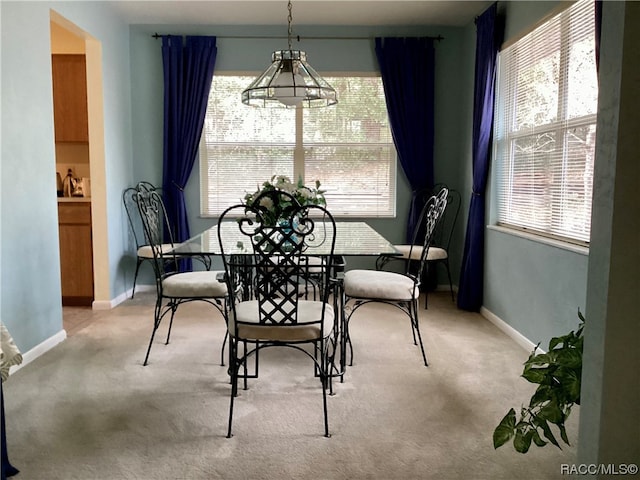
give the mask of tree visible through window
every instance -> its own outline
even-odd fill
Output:
[[[526,36],[503,50],[499,55],[496,114],[495,145],[498,192],[498,220],[500,224],[584,244],[589,243],[598,88],[595,60],[594,11],[593,0],[583,0],[573,5]]]
[[[338,93],[338,104],[332,107],[304,109],[258,108],[241,105],[240,92],[254,79],[249,76],[214,75],[200,149],[201,211],[202,216],[217,216],[228,206],[239,202],[246,192],[251,192],[274,175],[288,175],[294,182],[300,177],[310,185],[319,180],[326,196],[328,207],[335,216],[368,217],[389,217],[395,214],[396,155],[389,126],[381,77],[325,77]]]

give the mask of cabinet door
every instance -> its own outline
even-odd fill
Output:
[[[91,305],[94,298],[91,220],[89,203],[70,203],[66,204],[59,204],[59,231],[61,270],[62,300],[63,305]]]
[[[86,79],[86,61],[84,55],[72,54],[53,54],[52,59],[52,70],[55,130],[55,142],[88,142],[87,84]]]

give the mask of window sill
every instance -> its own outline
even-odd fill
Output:
[[[487,229],[497,231],[506,234],[524,238],[531,241],[548,245],[573,252],[582,255],[589,256],[589,248],[554,239],[541,236],[497,225],[487,225]]]

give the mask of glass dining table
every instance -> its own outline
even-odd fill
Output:
[[[333,256],[339,257],[360,256],[400,255],[399,251],[394,247],[392,243],[365,222],[355,221],[338,221],[336,225],[336,242]],[[221,249],[218,239],[218,225],[214,225],[201,233],[180,244],[176,245],[174,252],[178,255],[221,255]],[[250,247],[244,243],[243,238],[223,235],[224,238],[230,238],[229,244],[225,241],[225,253],[233,255],[246,255],[251,254]],[[324,241],[330,232],[323,232],[318,234],[318,239],[306,253],[311,256],[323,256],[329,254],[329,243]],[[230,221],[228,232],[238,232],[237,225]]]
[[[392,243],[365,222],[357,221],[340,221],[335,223],[336,239],[333,257],[328,258],[331,253],[329,240],[332,232],[324,231],[317,232],[315,241],[310,241],[310,247],[303,254],[309,257],[321,258],[323,264],[329,266],[336,281],[336,287],[333,297],[334,308],[336,312],[336,334],[337,338],[333,372],[331,376],[343,379],[346,367],[346,353],[347,345],[352,348],[344,317],[344,297],[341,280],[341,276],[346,266],[346,257],[361,257],[385,255],[402,255]],[[222,254],[218,233],[218,225],[214,225],[175,247],[173,251],[178,256],[203,255],[217,256]],[[253,252],[245,237],[241,234],[235,221],[227,221],[221,225],[224,241],[224,251],[226,255],[245,256],[249,259]],[[247,266],[251,263],[248,259]]]

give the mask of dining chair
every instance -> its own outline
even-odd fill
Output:
[[[427,265],[427,271],[437,279],[435,268],[440,264],[444,265],[446,272],[449,284],[452,301],[455,301],[455,296],[451,274],[449,260],[449,251],[452,239],[457,223],[461,206],[461,195],[457,190],[449,189],[447,199],[447,205],[436,227],[433,238],[426,257]],[[406,251],[406,246],[400,248],[396,247],[401,251]],[[425,308],[427,299],[425,294]]]
[[[301,286],[308,282],[307,256],[313,254],[315,248],[323,244],[326,256],[331,258],[335,247],[336,231],[334,218],[324,207],[312,205],[300,206],[289,193],[281,191],[270,191],[262,194],[251,203],[233,206],[224,211],[218,222],[218,237],[225,269],[224,279],[229,293],[228,329],[229,337],[229,371],[231,378],[231,393],[227,437],[231,438],[235,402],[238,392],[238,382],[241,377],[244,382],[244,390],[248,388],[247,363],[250,357],[257,356],[261,350],[272,347],[283,347],[301,352],[312,360],[315,375],[321,382],[324,422],[324,435],[329,437],[327,394],[333,351],[336,345],[335,334],[337,315],[331,300],[333,281],[327,268],[318,269],[314,274],[319,299],[309,299],[307,295],[301,294]],[[241,294],[246,290],[242,282],[251,277],[253,295],[249,298]],[[279,211],[277,223],[270,221],[268,211],[275,208]],[[251,275],[242,274],[246,268],[251,268]]]
[[[134,198],[138,189],[137,187],[130,187],[123,190],[122,199],[129,225],[129,229],[134,241],[136,250],[136,265],[134,275],[131,298],[134,298],[137,279],[141,265],[147,262],[154,261],[154,256],[152,248],[145,240],[145,234],[137,204]],[[211,268],[211,258],[208,256],[194,256],[193,258],[201,262],[207,270]],[[137,185],[144,185],[145,190],[153,190],[158,191],[161,195],[161,190],[148,181],[142,181]],[[161,245],[163,250],[168,251],[172,248],[171,243]],[[175,230],[171,229],[172,233]]]
[[[351,353],[351,366],[353,362],[353,351],[351,339],[349,332],[349,325],[353,316],[362,306],[372,303],[383,303],[396,307],[408,316],[411,324],[414,344],[420,347],[425,366],[428,366],[419,325],[418,310],[418,301],[420,293],[420,284],[430,244],[439,220],[447,204],[447,189],[443,188],[438,194],[429,198],[420,216],[420,223],[424,228],[424,241],[417,247],[421,250],[420,255],[413,255],[413,245],[410,246],[404,271],[400,273],[376,269],[375,270],[361,269],[348,270],[344,275],[345,322],[346,334]]]
[[[422,282],[425,300],[425,309],[428,304],[428,292],[431,280],[437,281],[435,267],[440,263],[445,266],[451,292],[452,300],[455,301],[455,297],[449,263],[449,249],[461,206],[461,197],[458,191],[450,189],[443,184],[437,184],[432,188],[423,191],[435,192],[430,195],[441,193],[446,189],[447,195],[447,205],[436,226],[427,254],[425,267]],[[424,237],[424,224],[420,225],[415,231],[411,244],[397,244],[393,246],[401,253],[397,256],[385,254],[379,256],[376,261],[376,269],[381,270],[393,263],[402,262],[405,267],[411,256],[415,260],[420,258],[423,252],[422,241]]]
[[[174,317],[179,306],[184,303],[195,301],[204,301],[216,307],[226,320],[228,295],[226,284],[218,282],[218,276],[223,272],[209,270],[180,272],[178,266],[179,256],[174,252],[175,244],[171,231],[168,227],[168,218],[163,201],[158,191],[145,182],[141,182],[135,188],[134,201],[137,206],[143,226],[146,241],[152,253],[154,261],[150,262],[154,270],[157,297],[154,312],[153,328],[143,365],[147,365],[154,338],[163,318],[170,313],[170,320],[165,344],[169,344]],[[226,339],[226,334],[222,347],[223,352]],[[222,354],[222,363],[224,365],[224,358]]]

